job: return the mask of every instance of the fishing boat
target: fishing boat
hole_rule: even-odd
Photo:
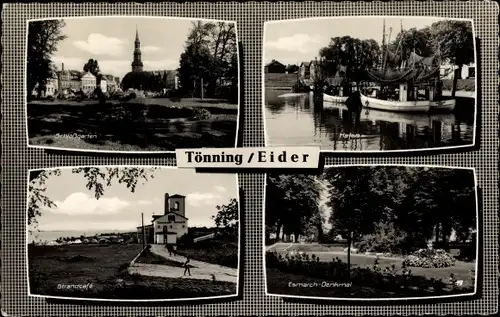
[[[365,90],[361,92],[361,101],[364,107],[379,110],[401,112],[407,112],[452,111],[455,107],[456,103],[455,99],[443,96],[442,91],[442,82],[440,76],[440,51],[436,52],[434,55],[425,57],[417,54],[414,47],[412,52],[404,54],[400,42],[395,52],[391,52],[385,44],[385,21],[384,24],[384,30],[383,47],[387,47],[382,55],[381,69],[370,69],[366,72],[368,81],[379,85],[378,89]]]
[[[360,112],[360,121],[370,121],[374,123],[378,121],[382,121],[394,123],[400,123],[412,125],[419,127],[430,126],[433,121],[439,121],[446,124],[451,125],[455,123],[455,115],[451,113],[415,113],[393,112],[371,109]],[[337,109],[344,112],[348,111],[347,105],[329,103],[325,102],[323,106],[326,109]]]
[[[338,103],[344,103],[347,99],[349,97],[339,96],[335,96],[324,93],[323,94],[323,101],[327,102]]]

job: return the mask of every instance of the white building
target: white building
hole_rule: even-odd
[[[470,63],[472,64],[462,66],[460,79],[464,79],[475,78],[476,74],[476,70],[475,63]],[[457,69],[457,65],[445,64],[440,66],[440,75],[445,78],[448,79],[453,79],[454,75],[454,70]]]
[[[176,244],[177,239],[188,233],[188,219],[185,215],[185,196],[176,194],[171,196],[167,193],[165,193],[164,202],[164,215],[153,215],[152,224],[149,226],[145,226],[144,231],[148,243],[163,244]],[[142,226],[137,228],[137,236],[139,241],[141,241],[143,236]]]
[[[93,93],[95,89],[97,84],[96,81],[96,77],[92,74],[89,72],[87,72],[82,76],[81,81],[81,88],[84,94],[91,94]]]
[[[51,96],[52,97],[56,97],[58,93],[59,87],[57,74],[53,74],[53,76],[47,80],[45,87],[45,89],[41,91],[41,96],[42,98]],[[34,96],[38,96],[38,83],[33,90],[32,95]]]

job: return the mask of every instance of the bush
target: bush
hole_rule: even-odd
[[[192,112],[193,110],[192,119],[197,120],[206,120],[210,119],[211,115],[210,111],[206,110],[208,109],[200,108],[194,108],[193,107]]]
[[[356,243],[356,247],[362,252],[373,252],[388,253],[397,254],[401,253],[401,247],[405,240],[406,236],[404,232],[400,232],[396,229],[392,223],[386,223],[383,222],[376,224],[375,230],[373,234],[366,235],[362,237],[360,241]]]
[[[449,254],[445,251],[441,249],[422,249],[417,251],[413,254],[408,256],[403,259],[403,265],[409,267],[437,268],[451,267],[455,265],[455,259]]]

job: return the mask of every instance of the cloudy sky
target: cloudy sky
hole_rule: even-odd
[[[68,37],[59,43],[57,51],[52,59],[58,68],[64,63],[66,69],[82,70],[84,63],[91,58],[98,60],[101,70],[105,74],[111,74],[121,78],[130,71],[133,58],[134,43],[137,26],[141,43],[142,59],[144,66],[144,70],[153,70],[174,69],[178,68],[180,55],[184,50],[184,45],[194,20],[186,19],[146,18],[84,18],[64,19],[65,25],[61,32]]]
[[[231,198],[238,198],[236,174],[205,174],[197,173],[192,169],[182,169],[164,168],[154,171],[154,178],[141,185],[137,186],[135,193],[131,193],[124,184],[113,183],[111,187],[105,187],[104,196],[96,200],[93,192],[86,189],[86,181],[82,174],[73,174],[70,169],[62,169],[61,176],[51,176],[46,183],[46,196],[56,203],[57,208],[49,209],[44,208],[41,216],[37,218],[39,224],[38,228],[42,231],[64,231],[71,230],[88,232],[133,230],[141,224],[141,213],[144,213],[144,222],[149,225],[153,214],[164,214],[164,193],[186,195],[186,216],[189,220],[188,226],[215,226],[211,217],[217,213],[216,205],[227,204]]]
[[[286,65],[289,64],[299,64],[303,61],[310,61],[317,57],[319,50],[323,47],[327,46],[332,37],[343,36],[348,35],[355,38],[364,39],[373,39],[381,44],[383,32],[383,19],[379,17],[367,17],[365,18],[342,18],[312,19],[267,23],[265,27],[264,50],[264,62],[268,64],[271,60],[275,59]],[[440,19],[435,18],[419,17],[414,18],[408,17],[401,17],[399,18],[385,18],[386,22],[386,32],[389,33],[389,28],[392,27],[392,40],[400,32],[402,23],[404,29],[416,28],[418,29],[432,24]]]

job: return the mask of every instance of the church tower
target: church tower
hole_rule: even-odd
[[[136,28],[136,37],[134,43],[135,47],[133,55],[133,61],[131,65],[132,67],[132,72],[139,72],[143,71],[143,64],[141,60],[141,55],[140,42],[137,27]]]

